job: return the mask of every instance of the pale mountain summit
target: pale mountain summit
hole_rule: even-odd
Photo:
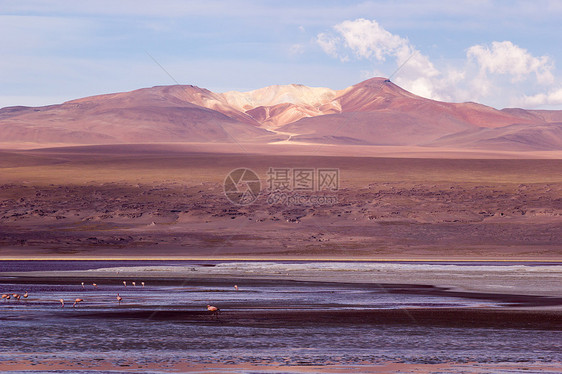
[[[237,108],[242,111],[245,110],[250,110],[260,106],[274,106],[280,104],[292,104],[316,107],[321,106],[330,102],[338,95],[338,91],[327,88],[319,87],[310,87],[298,84],[292,84],[288,85],[274,85],[247,92],[228,91],[222,95],[230,105]]]

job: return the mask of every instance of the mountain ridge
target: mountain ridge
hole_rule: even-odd
[[[562,122],[562,111],[534,110],[507,108],[500,110],[476,103],[447,103],[421,97],[405,90],[385,78],[372,78],[341,90],[292,84],[267,86],[253,91],[216,93],[204,88],[189,85],[156,86],[132,91],[99,95],[71,100],[60,104],[41,107],[8,107],[0,109],[0,143],[20,142],[78,144],[98,144],[162,142],[256,143],[299,142],[326,144],[401,145],[419,145],[431,147],[491,148],[495,146],[515,150],[557,150],[562,148],[562,135],[558,128]]]

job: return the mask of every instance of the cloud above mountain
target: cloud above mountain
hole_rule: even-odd
[[[351,58],[348,52],[352,53],[354,58],[363,59],[370,59],[381,63],[388,58],[394,59],[401,72],[402,84],[409,90],[419,95],[430,98],[441,99],[441,95],[437,92],[434,81],[440,74],[429,59],[418,50],[406,39],[398,35],[393,34],[386,30],[374,20],[358,19],[353,21],[345,21],[334,26],[336,34],[320,33],[317,37],[318,43],[325,52],[334,57],[338,57],[343,62],[349,61]]]
[[[2,46],[0,65],[0,106],[52,104],[78,97],[176,83],[204,86],[218,92],[254,90],[267,85],[293,83],[319,87],[345,88],[348,83],[376,76],[388,76],[402,64],[408,61],[391,80],[424,96],[455,101],[476,101],[497,107],[533,105],[545,109],[562,109],[557,91],[562,88],[562,75],[554,66],[562,60],[561,3],[553,0],[516,0],[508,2],[499,0],[445,2],[437,0],[353,0],[349,1],[291,0],[276,2],[254,0],[226,1],[171,0],[164,2],[137,0],[81,2],[66,0],[0,1],[0,42]]]
[[[456,66],[448,64],[439,65],[433,63],[429,57],[417,48],[405,37],[389,32],[375,20],[361,19],[347,20],[333,26],[331,30],[319,33],[316,38],[316,42],[325,53],[345,63],[355,60],[367,60],[373,63],[373,75],[381,74],[375,67],[380,63],[390,59],[394,61],[396,69],[393,75],[396,82],[406,89],[418,95],[437,100],[464,101],[486,101],[495,95],[507,96],[510,104],[530,104],[537,106],[562,103],[559,97],[560,89],[556,89],[556,80],[554,76],[555,65],[553,59],[548,56],[535,56],[525,49],[509,41],[494,41],[490,45],[478,44],[466,47],[464,61]],[[524,88],[530,85],[540,88],[541,92],[527,96]]]
[[[508,41],[502,42],[493,42],[491,46],[477,45],[471,46],[467,51],[467,58],[475,60],[478,65],[482,74],[490,73],[495,74],[506,74],[510,76],[513,81],[517,81],[522,80],[529,75],[534,73],[538,82],[548,84],[553,82],[554,78],[552,74],[553,63],[548,56],[534,57],[524,49],[519,47]]]
[[[521,104],[528,107],[534,107],[539,106],[544,104],[553,105],[558,105],[562,104],[562,88],[557,88],[545,93],[542,93],[530,96],[524,96],[522,100],[521,99]]]

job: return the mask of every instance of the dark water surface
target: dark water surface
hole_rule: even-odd
[[[523,323],[518,327],[472,326],[438,325],[421,321],[407,311],[473,308],[503,309],[502,301],[408,292],[400,292],[387,288],[348,284],[293,282],[245,282],[236,291],[231,280],[215,280],[209,283],[153,284],[148,280],[143,288],[138,279],[136,287],[99,280],[97,289],[89,284],[67,284],[17,283],[4,278],[0,284],[1,293],[29,293],[28,299],[1,301],[0,306],[0,364],[16,358],[40,361],[44,359],[81,360],[85,363],[101,360],[117,365],[124,360],[137,363],[170,363],[182,360],[197,363],[214,362],[292,365],[321,365],[389,362],[428,363],[472,362],[481,363],[562,363],[562,331],[558,328],[543,328]],[[81,270],[120,266],[179,265],[202,266],[216,264],[211,262],[159,261],[67,261],[10,261],[0,263],[2,271],[43,270]],[[348,311],[383,311],[405,316],[406,323],[386,323],[371,319],[367,321],[344,315]],[[323,314],[343,311],[344,320],[325,322],[320,318]],[[273,319],[270,313],[304,313],[298,319]],[[206,312],[206,304],[218,305],[223,313],[216,318]],[[77,298],[85,300],[73,308],[72,301]],[[65,307],[61,309],[60,298],[65,299]],[[117,292],[123,299],[121,305],[117,300]]]

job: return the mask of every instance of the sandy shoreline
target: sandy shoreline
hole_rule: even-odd
[[[0,361],[0,370],[8,372],[13,371],[24,371],[83,370],[132,372],[141,370],[147,372],[164,370],[167,372],[220,373],[322,373],[406,373],[448,372],[491,373],[511,373],[515,370],[523,370],[530,372],[558,373],[561,367],[559,363],[517,363],[485,364],[473,362],[466,363],[422,364],[399,363],[393,362],[367,363],[355,365],[342,365],[330,362],[322,365],[307,363],[300,365],[283,365],[283,363],[271,362],[242,364],[213,362],[201,363],[178,360],[164,364],[137,362],[133,360],[122,360],[118,363],[103,359],[81,360],[71,361],[53,358],[45,359],[38,358],[34,359],[16,359]]]
[[[383,262],[379,263],[367,262],[329,262],[319,261],[307,263],[292,262],[228,261],[210,264],[203,260],[199,263],[176,266],[118,266],[92,270],[56,271],[0,272],[0,279],[23,283],[38,282],[44,283],[61,282],[76,282],[96,280],[98,284],[119,284],[124,280],[143,280],[155,283],[165,282],[181,284],[209,282],[216,280],[226,280],[235,281],[240,284],[272,281],[276,282],[347,283],[371,285],[376,284],[404,284],[436,287],[451,292],[483,294],[505,294],[562,298],[560,283],[562,275],[562,267],[557,263],[538,264],[529,266],[515,262],[508,265],[480,264],[476,263],[461,266],[427,262],[395,263]]]
[[[166,255],[156,256],[137,256],[133,255],[125,257],[119,256],[67,256],[31,255],[7,256],[0,256],[0,261],[247,261],[256,262],[260,261],[307,262],[352,262],[363,263],[386,262],[440,262],[444,263],[453,262],[495,262],[554,263],[562,264],[562,257],[556,254],[549,256],[542,256],[542,258],[521,256],[511,258],[499,257],[491,257],[481,256],[468,257],[460,255],[450,255],[445,258],[429,256],[410,257],[404,256],[370,257],[344,257],[322,256],[309,257],[305,256],[254,256],[250,257],[244,256],[170,256]]]

